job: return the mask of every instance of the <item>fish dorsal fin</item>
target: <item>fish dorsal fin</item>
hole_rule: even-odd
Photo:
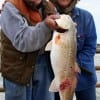
[[[55,80],[55,78],[51,83],[49,90],[49,91],[54,92],[58,92],[58,90]]]
[[[48,42],[46,46],[45,51],[51,51],[52,45],[52,40]]]

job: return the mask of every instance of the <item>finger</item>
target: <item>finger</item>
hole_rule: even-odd
[[[50,18],[55,19],[53,20],[58,19],[60,18],[60,15],[50,15]]]

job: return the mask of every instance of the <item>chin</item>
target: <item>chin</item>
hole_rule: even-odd
[[[33,1],[36,6],[40,4],[42,0],[30,0],[32,3]]]

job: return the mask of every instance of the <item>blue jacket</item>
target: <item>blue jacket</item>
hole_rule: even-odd
[[[87,88],[93,85],[95,85],[97,80],[96,75],[94,64],[94,57],[96,50],[96,42],[97,38],[95,26],[94,21],[92,15],[88,12],[82,9],[77,8],[76,7],[73,11],[72,17],[73,19],[77,24],[77,61],[81,69],[82,69],[80,74],[78,74],[78,83],[76,91],[79,91]]]

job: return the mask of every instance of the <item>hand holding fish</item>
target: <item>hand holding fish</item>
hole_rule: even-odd
[[[58,15],[50,15],[46,17],[45,21],[44,21],[46,25],[50,28],[54,30],[58,29],[58,25],[57,25],[55,20],[60,18],[60,16]]]

